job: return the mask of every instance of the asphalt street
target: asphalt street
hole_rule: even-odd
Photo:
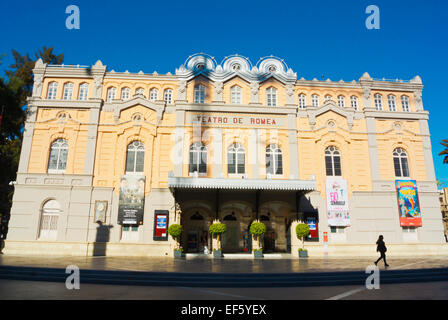
[[[80,289],[67,290],[64,283],[6,280],[0,280],[0,300],[57,300],[61,299],[66,300],[125,300],[129,299],[136,300],[260,300],[441,300],[448,299],[448,282],[436,282],[380,285],[380,289],[373,289],[369,290],[362,286],[301,287],[297,288],[205,288],[179,287],[156,287],[85,284],[81,282]]]

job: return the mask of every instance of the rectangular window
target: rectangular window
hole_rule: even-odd
[[[326,175],[329,176],[333,176],[332,160],[331,156],[325,156],[326,171]]]
[[[126,168],[126,172],[134,172],[135,154],[135,152],[129,152],[127,153]]]
[[[229,174],[233,174],[236,173],[236,168],[235,163],[236,163],[235,159],[236,155],[234,153],[230,153],[228,156],[228,172]]]
[[[334,157],[334,164],[335,174],[333,175],[337,176],[341,176],[341,164],[340,157]]]

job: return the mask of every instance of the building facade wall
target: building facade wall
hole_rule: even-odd
[[[33,96],[29,98],[30,114],[25,125],[24,139],[10,220],[8,241],[38,241],[43,204],[50,199],[57,200],[61,207],[55,242],[80,243],[100,242],[123,243],[123,228],[117,223],[120,180],[125,171],[127,146],[136,139],[144,144],[145,206],[143,224],[138,227],[138,235],[130,242],[151,245],[152,252],[164,255],[174,244],[172,239],[162,242],[153,240],[155,210],[169,210],[170,224],[181,221],[176,215],[174,194],[168,187],[168,176],[189,177],[189,149],[194,142],[203,142],[207,148],[207,171],[198,178],[251,179],[316,180],[316,191],[300,196],[319,216],[319,232],[329,232],[333,243],[360,244],[374,242],[381,232],[390,243],[443,243],[444,239],[429,138],[428,115],[421,101],[422,82],[418,76],[407,82],[392,82],[373,80],[367,73],[354,82],[306,80],[300,78],[279,59],[269,56],[256,66],[237,56],[229,58],[219,65],[206,55],[194,55],[173,74],[164,75],[108,71],[100,62],[89,68],[47,66],[40,62],[36,63]],[[325,183],[326,177],[324,151],[329,146],[337,147],[341,155],[341,176],[348,184],[351,225],[340,234],[332,233],[327,223]],[[410,178],[417,181],[423,221],[423,225],[413,234],[404,233],[399,221],[394,168],[392,154],[395,148],[404,148],[408,157]],[[48,172],[50,146],[57,139],[65,139],[69,147],[65,172],[58,174]],[[233,143],[240,143],[245,149],[245,175],[229,175],[227,149]],[[283,174],[268,177],[266,170],[266,146],[276,143],[282,150]],[[95,201],[108,201],[105,223],[109,228],[107,241],[97,239],[98,225],[94,220]],[[297,209],[293,200],[284,202],[289,214],[277,212],[274,220],[309,211],[304,204]],[[195,88],[198,84],[205,87],[205,103],[195,103]],[[69,82],[74,84],[72,100],[64,100],[64,85]],[[84,83],[89,85],[88,100],[79,100],[79,86]],[[276,89],[276,106],[268,106],[267,89]],[[240,87],[240,103],[232,103],[231,96],[234,85]],[[48,99],[49,84],[57,82],[56,99]],[[404,94],[409,100],[409,111],[402,110],[401,98]],[[382,94],[382,110],[376,110],[375,94]],[[389,111],[388,95],[394,95],[396,111]],[[120,91],[129,87],[129,99],[122,100]],[[306,94],[306,106],[299,106],[299,94]],[[108,99],[108,89],[116,89],[114,99]],[[282,236],[279,243],[284,247],[285,228],[280,227]],[[165,90],[171,90],[171,101],[165,101]],[[255,209],[251,206],[245,219],[249,221]],[[158,97],[153,100],[150,91],[157,88]],[[312,95],[318,95],[318,106],[312,104]],[[352,108],[351,98],[356,96],[357,106]],[[339,99],[342,94],[345,106],[341,106]],[[143,89],[143,95],[136,94],[138,89]]]

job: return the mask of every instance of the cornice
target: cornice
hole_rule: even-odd
[[[58,108],[75,108],[80,109],[78,108],[91,109],[100,109],[102,105],[102,99],[76,100],[55,100],[43,99],[34,97],[30,97],[28,100],[29,104],[35,107]]]
[[[295,115],[297,111],[297,107],[267,107],[259,106],[255,107],[248,105],[236,105],[214,104],[179,104],[176,106],[176,110],[192,111],[211,112],[241,113],[249,113],[272,114],[282,114],[284,115],[289,114],[293,114]]]

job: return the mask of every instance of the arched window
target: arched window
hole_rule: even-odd
[[[200,104],[206,103],[205,102],[205,94],[206,94],[205,90],[205,86],[201,85],[196,85],[194,89],[194,102]]]
[[[379,111],[383,110],[382,103],[382,98],[381,94],[375,94],[374,97],[375,109]]]
[[[154,102],[154,101],[158,100],[158,89],[154,88],[153,87],[150,91],[150,101]]]
[[[277,106],[277,90],[273,87],[271,87],[266,90],[267,106]]]
[[[108,87],[107,94],[107,102],[110,102],[115,99],[116,93],[116,88],[114,87],[110,87],[109,89]]]
[[[126,87],[121,90],[121,98],[123,101],[128,100],[129,100],[130,96],[130,89],[127,87]]]
[[[64,84],[63,95],[63,100],[72,100],[73,96],[73,92],[74,84],[70,82]]]
[[[238,143],[233,143],[228,149],[228,173],[231,174],[244,174],[245,172],[245,151],[242,145]]]
[[[401,95],[401,99],[402,109],[404,112],[408,112],[410,111],[409,106],[409,100],[408,96],[403,95],[402,97]]]
[[[203,216],[198,212],[196,211],[190,218],[190,220],[204,220]]]
[[[313,94],[312,97],[312,106],[314,107],[318,107],[319,105],[319,96],[315,94]]]
[[[338,106],[342,108],[346,107],[345,106],[345,97],[341,95],[339,95],[338,98]]]
[[[395,96],[393,95],[388,95],[388,100],[389,110],[392,111],[396,111],[396,109]]]
[[[68,151],[68,142],[64,139],[57,139],[51,144],[50,151],[48,167],[48,173],[65,173]]]
[[[302,109],[306,108],[306,95],[304,94],[300,94],[299,97],[299,108]]]
[[[87,83],[84,83],[80,85],[79,90],[78,99],[81,100],[87,100],[88,96],[88,92],[89,86]]]
[[[282,165],[282,152],[280,148],[275,144],[270,144],[266,149],[266,172],[269,174],[281,175],[283,174]]]
[[[197,173],[206,173],[207,169],[207,148],[201,143],[197,142],[197,143],[192,144],[190,148],[190,152],[189,173],[199,172]]]
[[[47,99],[56,99],[57,94],[57,90],[58,86],[57,82],[51,82],[50,84],[49,82],[48,88]]]
[[[141,95],[145,96],[145,92],[144,88],[140,88],[142,87],[136,89],[136,95]]]
[[[55,200],[49,200],[43,205],[42,210],[40,223],[39,230],[39,239],[50,240],[56,240],[57,234],[58,218],[62,211],[59,202]]]
[[[138,141],[133,141],[128,145],[126,159],[126,174],[133,173],[142,173],[144,168],[144,155],[145,151],[143,142]]]
[[[223,221],[237,221],[237,219],[234,212],[230,213],[232,214],[226,215],[223,219]]]
[[[393,156],[395,175],[397,177],[409,177],[409,171],[407,154],[405,150],[401,148],[396,148],[393,152]]]
[[[354,110],[358,110],[358,100],[356,96],[351,96],[351,106]]]
[[[173,91],[170,89],[166,89],[164,92],[164,101],[168,104],[172,104],[172,95]]]
[[[331,100],[332,98],[332,96],[330,95],[325,95],[324,100],[325,98],[325,102],[327,102]]]
[[[326,176],[341,176],[341,160],[340,153],[336,147],[334,146],[330,146],[326,148],[325,153]]]
[[[241,104],[241,87],[240,87],[236,85],[234,86],[232,86],[230,91],[231,93],[231,104]]]

